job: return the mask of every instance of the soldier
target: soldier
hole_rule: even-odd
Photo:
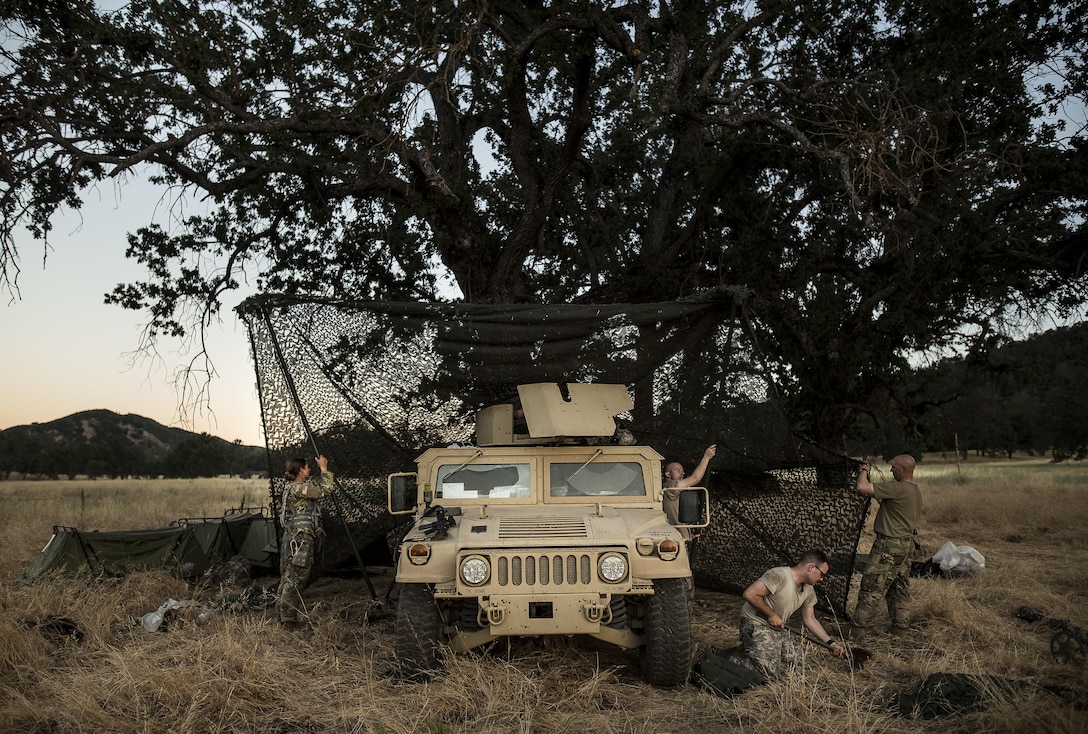
[[[663,510],[669,523],[673,525],[679,524],[679,498],[680,490],[698,485],[706,472],[709,462],[716,455],[716,445],[713,444],[706,448],[700,462],[690,476],[686,476],[683,465],[679,462],[673,461],[666,464],[664,468],[664,478],[665,488],[662,504]],[[682,537],[688,542],[692,539],[692,535],[688,528],[679,528]]]
[[[832,654],[841,658],[844,654],[844,647],[832,640],[813,612],[817,598],[813,586],[830,571],[827,555],[822,550],[810,550],[803,554],[796,565],[771,568],[744,591],[740,625],[740,639],[747,655],[744,662],[768,678],[777,677],[800,659],[800,648],[796,640],[785,633],[785,625],[794,612],[800,609],[802,621],[806,629],[820,641],[831,646]]]
[[[871,483],[868,464],[861,467],[856,482],[856,491],[879,500],[880,507],[874,520],[875,541],[871,549],[868,562],[862,578],[858,601],[852,618],[851,635],[856,639],[863,636],[874,612],[882,599],[886,602],[892,625],[888,632],[895,635],[904,635],[909,631],[910,593],[909,583],[910,557],[914,547],[914,536],[919,528],[922,510],[921,492],[912,478],[916,463],[911,455],[901,454],[891,460],[891,472],[895,482]]]
[[[309,482],[310,467],[304,458],[294,458],[287,461],[285,471],[285,482],[281,503],[281,523],[284,529],[280,549],[280,564],[281,576],[277,606],[279,619],[282,624],[298,623],[300,611],[305,608],[300,592],[307,587],[313,578],[318,537],[321,533],[321,512],[318,500],[330,493],[333,487],[333,474],[327,470],[327,458],[318,455],[316,462],[321,471],[318,482]]]

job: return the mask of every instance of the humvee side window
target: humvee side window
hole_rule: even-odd
[[[617,495],[642,496],[646,494],[642,465],[638,462],[611,462],[599,459],[589,463],[581,462],[562,463],[554,462],[550,464],[550,495],[554,497],[579,496],[613,496]]]
[[[524,464],[474,464],[462,466],[455,464],[443,465],[439,467],[436,498],[453,499],[484,499],[530,497],[530,472],[529,463]]]

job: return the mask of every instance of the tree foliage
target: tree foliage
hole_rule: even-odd
[[[951,359],[914,372],[905,380],[902,392],[909,402],[911,420],[889,424],[877,429],[869,425],[868,445],[889,457],[908,446],[919,452],[952,452],[958,449],[965,459],[971,452],[1011,456],[1014,451],[1050,456],[1056,461],[1088,458],[1088,421],[1080,397],[1088,380],[1088,322],[1056,329],[1022,341],[999,345],[985,355]]]
[[[911,352],[944,350],[968,336],[987,337],[1018,313],[1071,312],[1083,306],[1088,149],[1083,128],[1063,128],[1062,111],[1085,100],[1085,3],[1040,1],[838,0],[816,4],[728,2],[347,2],[138,0],[105,14],[86,1],[19,0],[4,13],[3,80],[0,90],[0,275],[10,284],[18,269],[14,233],[20,224],[44,239],[57,207],[79,208],[88,186],[145,174],[174,191],[175,226],[150,225],[130,235],[128,255],[148,267],[146,280],[118,285],[108,300],[148,314],[152,333],[179,333],[216,314],[222,295],[248,276],[263,290],[405,300],[441,298],[447,273],[468,301],[621,303],[696,297],[738,299],[800,426],[822,442],[841,446],[846,430],[902,375]],[[193,197],[208,203],[205,212],[188,214]]]

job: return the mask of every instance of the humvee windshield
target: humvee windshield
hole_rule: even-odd
[[[438,482],[437,497],[449,499],[500,498],[522,498],[530,496],[530,467],[529,463],[519,464],[474,464],[466,466],[457,464],[441,465],[438,472]]]
[[[563,463],[555,462],[550,464],[550,496],[555,497],[582,496],[646,496],[646,491],[642,465],[638,462],[599,461]]]

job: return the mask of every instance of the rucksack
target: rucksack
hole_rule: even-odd
[[[693,681],[703,689],[718,696],[727,698],[747,691],[766,682],[765,678],[760,672],[747,666],[727,651],[717,650],[709,650],[693,667]]]

